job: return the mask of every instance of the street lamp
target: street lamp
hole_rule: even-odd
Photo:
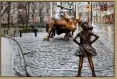
[[[90,22],[90,18],[91,6],[89,1],[88,4],[86,6],[86,10],[88,23]]]

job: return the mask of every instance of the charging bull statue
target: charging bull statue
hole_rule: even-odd
[[[70,16],[66,13],[62,11],[60,12],[55,14],[55,15],[51,20],[49,24],[48,34],[49,35],[45,37],[44,40],[48,40],[49,42],[49,38],[53,37],[54,34],[55,36],[55,32],[59,35],[63,33],[65,33],[64,39],[68,39],[70,36],[71,31],[73,33],[76,29],[76,23],[79,21],[77,20],[76,19],[74,16]]]

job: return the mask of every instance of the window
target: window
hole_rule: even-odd
[[[95,8],[95,4],[93,4],[93,8]]]

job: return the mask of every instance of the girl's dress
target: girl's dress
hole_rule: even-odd
[[[82,30],[81,32],[77,34],[80,38],[80,45],[75,54],[75,55],[80,56],[86,57],[89,56],[96,56],[97,54],[96,49],[95,51],[95,47],[94,49],[91,44],[91,39],[92,33],[93,32],[89,31],[88,32],[84,34]]]

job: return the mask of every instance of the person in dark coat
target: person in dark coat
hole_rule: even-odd
[[[88,59],[88,61],[90,65],[90,67],[92,71],[92,76],[95,77],[96,76],[94,68],[94,65],[92,60],[92,56],[96,56],[97,54],[97,53],[94,47],[92,47],[92,44],[100,37],[92,32],[93,27],[91,25],[89,28],[88,22],[84,21],[86,22],[82,22],[81,27],[83,30],[77,34],[75,38],[73,40],[75,43],[79,45],[79,47],[76,52],[75,55],[79,56],[79,65],[78,72],[77,76],[80,77],[81,75],[81,71],[83,63],[83,60],[86,56]],[[91,36],[94,36],[96,38],[91,41]],[[76,39],[79,37],[80,38],[80,42],[79,43]]]

